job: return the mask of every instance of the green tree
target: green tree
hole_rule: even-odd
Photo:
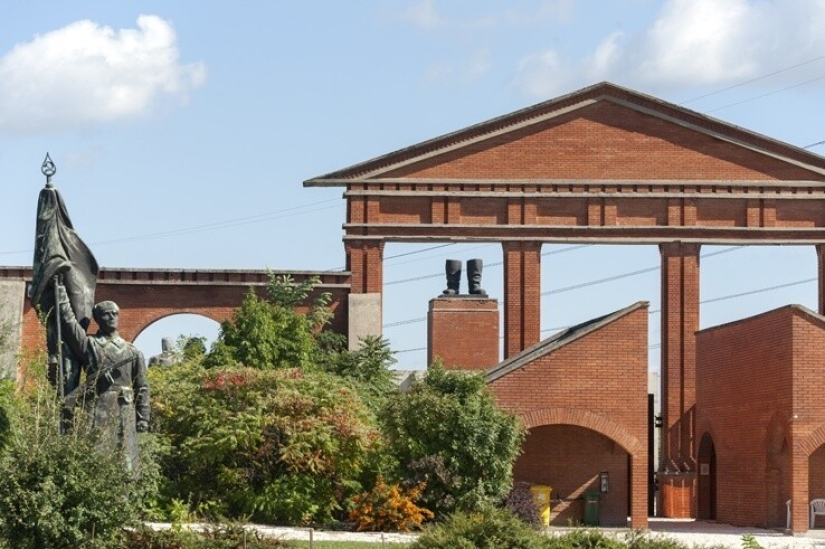
[[[387,341],[377,336],[367,336],[361,340],[359,348],[354,351],[346,350],[346,339],[339,335],[328,332],[319,336],[317,360],[319,367],[348,381],[356,388],[370,407],[377,411],[383,406],[389,396],[396,394],[398,390],[391,367],[396,361]]]
[[[268,299],[259,298],[251,288],[240,307],[234,312],[231,320],[222,323],[218,338],[203,362],[208,367],[245,366],[262,369],[287,368],[297,367],[306,369],[314,366],[316,350],[315,336],[330,320],[331,314],[328,308],[331,296],[327,293],[320,293],[310,305],[308,314],[297,314],[294,308],[308,301],[311,291],[321,281],[314,277],[300,283],[294,282],[291,277],[271,274],[267,288]]]
[[[411,482],[427,482],[421,501],[438,515],[457,510],[476,510],[503,499],[512,484],[512,465],[520,450],[525,433],[516,419],[498,408],[481,374],[449,371],[437,364],[432,366],[424,380],[414,384],[408,392],[388,401],[382,415],[383,428],[390,451],[399,462],[402,474]]]

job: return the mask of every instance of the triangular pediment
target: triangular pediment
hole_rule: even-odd
[[[306,186],[325,185],[343,185],[356,181],[391,179],[428,180],[704,180],[825,180],[825,158],[809,152],[657,99],[607,83],[598,85],[436,138],[305,182]]]

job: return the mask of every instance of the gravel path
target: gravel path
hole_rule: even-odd
[[[649,536],[661,536],[678,540],[691,547],[703,547],[723,545],[732,549],[742,549],[742,535],[751,535],[764,549],[825,549],[825,530],[814,530],[799,536],[792,536],[773,530],[737,527],[719,523],[689,520],[651,518],[649,524]],[[379,548],[382,541],[386,544],[397,543],[409,543],[415,539],[415,534],[326,531],[303,528],[248,525],[266,535],[281,539],[298,540],[308,540],[323,541],[330,540],[375,542]],[[606,528],[602,531],[621,537],[631,533],[629,529]],[[154,523],[149,526],[159,529],[169,528],[168,524]],[[569,528],[551,528],[550,533],[563,533]],[[187,525],[193,529],[198,529],[200,525]]]

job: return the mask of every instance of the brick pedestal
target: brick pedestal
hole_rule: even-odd
[[[482,370],[490,368],[499,362],[499,313],[497,300],[470,296],[446,296],[430,300],[428,315],[428,364],[432,364],[439,357],[447,369],[468,370]]]

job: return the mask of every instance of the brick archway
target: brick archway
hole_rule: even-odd
[[[619,444],[628,454],[637,455],[643,448],[644,443],[634,436],[625,428],[603,415],[584,409],[554,408],[540,408],[518,416],[525,428],[530,429],[542,426],[564,424],[587,428],[600,434]]]
[[[261,294],[269,280],[270,274],[291,276],[297,283],[317,275],[321,282],[313,292],[329,292],[332,296],[331,310],[334,314],[330,329],[346,334],[347,318],[347,297],[350,287],[349,272],[304,271],[118,269],[105,268],[100,271],[95,297],[96,301],[113,300],[121,307],[120,334],[132,343],[144,329],[154,322],[170,315],[184,313],[200,315],[218,322],[229,319],[251,287]],[[36,313],[26,298],[27,287],[31,280],[31,269],[19,267],[0,268],[5,301],[11,303],[20,320],[18,338],[20,348],[33,348],[38,345],[40,330]],[[305,311],[307,306],[299,306],[298,310]]]

